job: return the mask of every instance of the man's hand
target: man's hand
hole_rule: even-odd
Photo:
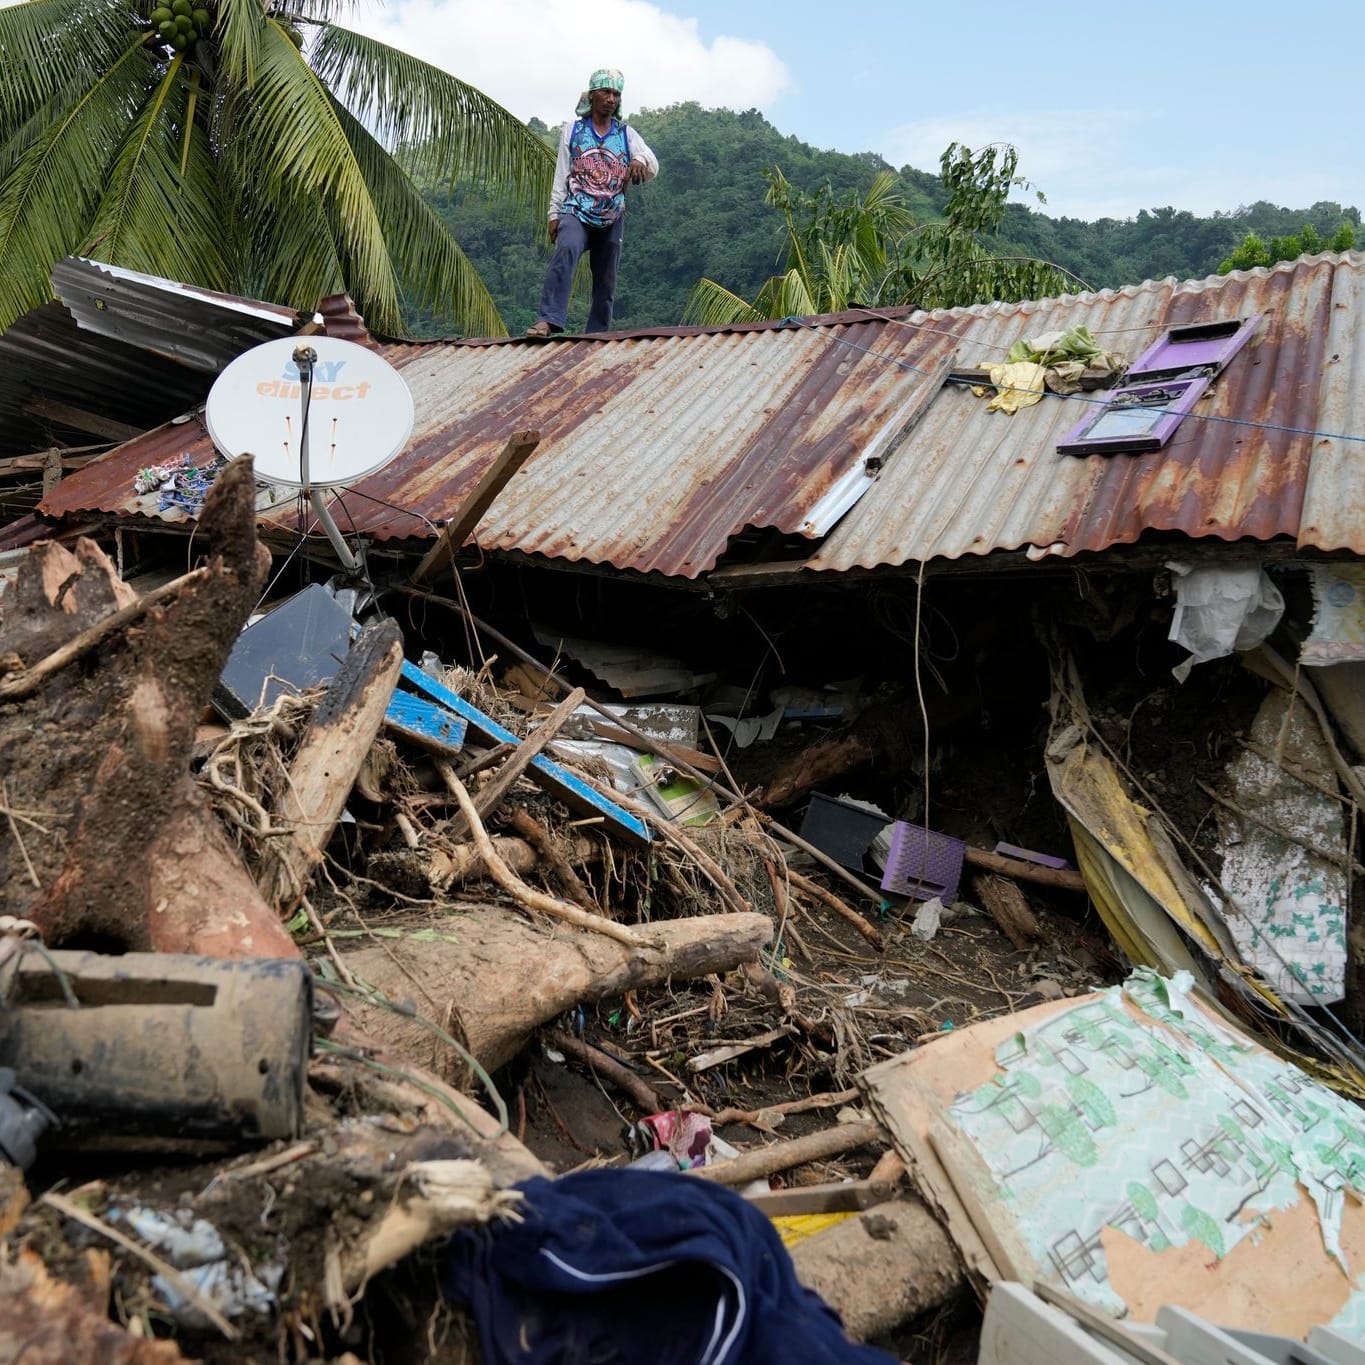
[[[640,183],[644,181],[646,174],[646,167],[643,161],[632,161],[629,167],[629,178],[632,183]]]
[[[548,233],[551,244],[556,242],[559,230],[559,219],[556,217],[548,219]]]

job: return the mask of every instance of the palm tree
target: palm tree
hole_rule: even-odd
[[[397,332],[402,302],[439,304],[466,332],[502,335],[506,330],[486,286],[419,189],[418,180],[460,180],[492,193],[496,202],[518,209],[545,197],[554,157],[534,134],[494,101],[448,73],[332,22],[349,0],[23,0],[0,12],[0,329],[50,297],[49,271],[57,259],[73,253],[195,284],[311,310],[328,293],[346,290],[376,330]]]
[[[687,303],[686,320],[705,326],[724,326],[739,322],[844,311],[857,303],[874,302],[896,242],[913,226],[913,218],[896,189],[896,177],[890,170],[879,171],[865,195],[836,197],[827,183],[811,195],[792,186],[778,167],[767,172],[768,186],[764,201],[782,212],[787,236],[787,257],[783,273],[767,279],[751,303],[706,277],[699,281]]]
[[[943,220],[917,225],[897,190],[895,173],[880,170],[866,194],[836,197],[827,184],[810,195],[790,185],[779,169],[769,170],[766,202],[782,211],[788,240],[785,273],[769,278],[750,303],[707,277],[697,283],[687,304],[686,320],[706,326],[843,311],[849,308],[910,305],[928,309],[1044,297],[1086,286],[1063,268],[1036,258],[997,254],[987,243],[1001,227],[1011,189],[1032,187],[1016,173],[1017,153],[1011,145],[995,144],[976,152],[953,142],[941,157],[941,182],[947,194]]]

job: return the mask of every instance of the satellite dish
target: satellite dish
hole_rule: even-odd
[[[332,488],[356,482],[378,471],[402,451],[411,436],[415,405],[405,380],[379,354],[355,343],[322,335],[272,340],[241,354],[222,371],[208,395],[204,421],[215,447],[229,459],[252,453],[257,476],[273,483],[304,487]],[[305,444],[303,401],[308,364],[295,359],[300,349],[314,352]]]

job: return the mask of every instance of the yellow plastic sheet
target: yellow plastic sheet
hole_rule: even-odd
[[[849,1218],[856,1217],[858,1213],[846,1211],[820,1214],[778,1216],[771,1219],[786,1247],[790,1248],[816,1234]]]

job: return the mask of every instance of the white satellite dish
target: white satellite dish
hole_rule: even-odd
[[[414,403],[406,382],[379,354],[355,343],[324,336],[276,339],[237,356],[219,375],[208,396],[204,421],[216,448],[230,460],[251,453],[256,476],[273,483],[295,486],[305,491],[320,524],[347,571],[364,573],[363,559],[349,548],[326,507],[321,491],[350,484],[381,470],[408,444],[414,421]]]
[[[229,458],[253,454],[257,476],[273,483],[305,487],[331,488],[353,483],[381,469],[405,447],[413,430],[414,403],[406,382],[381,355],[355,343],[324,336],[277,339],[252,348],[232,361],[220,374],[208,396],[204,420],[216,448]],[[305,451],[302,406],[306,365],[295,358],[299,348],[315,352]]]

